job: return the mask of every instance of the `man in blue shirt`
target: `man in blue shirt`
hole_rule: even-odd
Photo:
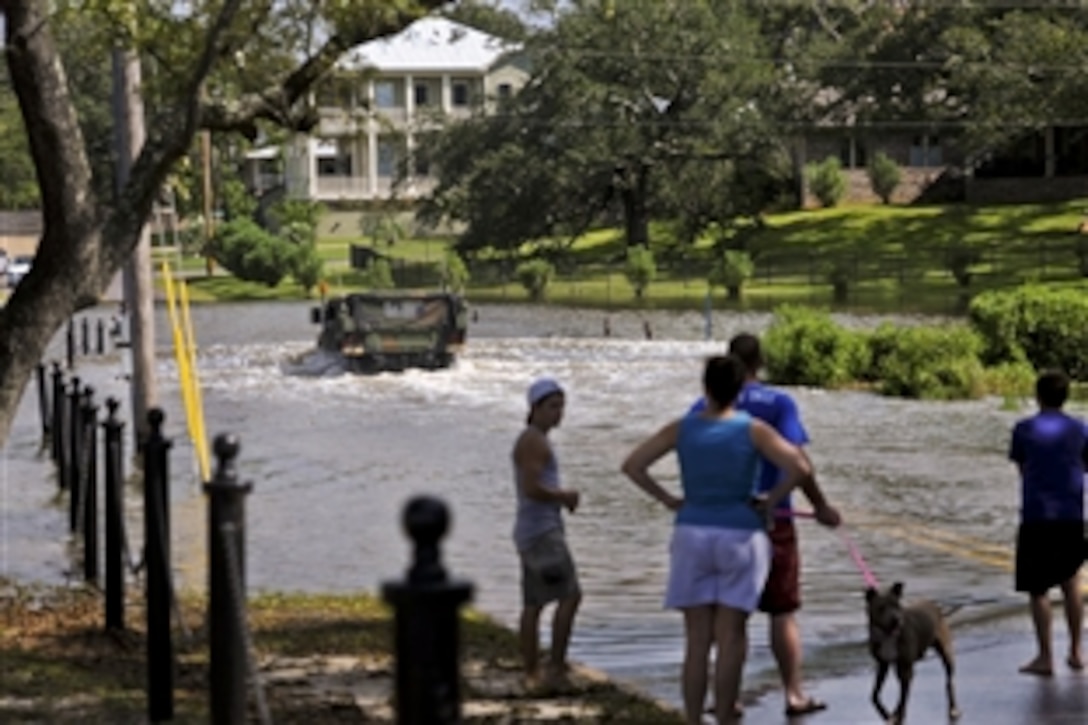
[[[1084,523],[1084,478],[1088,460],[1088,430],[1083,422],[1064,413],[1062,409],[1068,396],[1069,378],[1061,371],[1049,371],[1041,374],[1036,382],[1037,414],[1018,422],[1012,432],[1009,457],[1018,467],[1021,478],[1021,510],[1016,549],[1015,589],[1028,594],[1038,649],[1036,656],[1019,669],[1023,673],[1049,677],[1054,673],[1051,647],[1051,610],[1048,593],[1050,588],[1058,585],[1062,592],[1070,640],[1067,664],[1075,671],[1084,667],[1081,651],[1082,601],[1078,580],[1079,570],[1085,558]]]
[[[801,679],[802,648],[800,631],[795,614],[800,608],[800,556],[790,497],[786,497],[776,510],[770,535],[773,547],[771,570],[758,608],[770,616],[770,642],[784,688],[786,714],[792,716],[816,712],[827,708],[826,704],[805,694]],[[759,379],[763,359],[760,341],[754,334],[742,333],[731,339],[728,353],[740,359],[747,371],[747,379],[735,407],[769,424],[787,440],[800,448],[810,441],[794,400],[784,392],[762,384]],[[842,522],[839,512],[827,502],[814,476],[809,476],[799,485],[813,507],[816,520],[823,525],[834,528]],[[767,461],[763,461],[760,477],[755,487],[758,493],[767,492],[779,482],[781,472]],[[691,410],[700,410],[706,403],[700,399]]]

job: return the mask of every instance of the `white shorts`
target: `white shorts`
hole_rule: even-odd
[[[747,612],[754,611],[758,604],[769,573],[771,558],[771,545],[766,532],[759,530],[745,530],[700,526],[678,525],[674,530],[671,545],[669,577],[665,600],[665,608],[681,609],[707,605],[723,605]]]

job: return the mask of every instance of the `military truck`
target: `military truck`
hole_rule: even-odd
[[[402,371],[408,368],[438,369],[450,366],[465,343],[467,327],[467,303],[458,295],[443,292],[421,293],[391,291],[385,292],[353,293],[328,299],[323,305],[312,309],[310,321],[321,326],[317,345],[321,350],[341,354],[348,372],[369,374],[387,371]]]

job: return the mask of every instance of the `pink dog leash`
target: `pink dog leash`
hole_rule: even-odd
[[[837,530],[846,547],[855,565],[858,569],[868,587],[878,589],[879,585],[871,569],[862,556],[854,541],[841,525]],[[792,518],[816,519],[814,512],[792,510],[776,512],[776,517],[785,519]]]

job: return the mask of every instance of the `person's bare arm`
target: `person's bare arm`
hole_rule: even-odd
[[[766,494],[765,501],[767,509],[772,509],[788,495],[791,490],[800,485],[804,479],[812,477],[812,470],[809,460],[802,450],[790,443],[767,424],[758,420],[753,420],[751,427],[751,438],[756,448],[764,458],[772,463],[786,475]]]
[[[800,488],[813,507],[816,521],[822,525],[834,528],[841,524],[841,516],[837,509],[828,503],[821,488],[816,480],[814,468],[805,448],[798,448],[812,472],[803,478],[799,485]]]
[[[543,482],[543,474],[552,454],[545,435],[534,429],[529,429],[522,434],[515,447],[514,460],[519,473],[519,480],[522,492],[527,497],[535,501],[557,503],[567,508],[572,512],[576,509],[579,501],[579,495],[577,491],[570,489],[546,487]]]
[[[671,510],[678,510],[683,502],[682,498],[675,496],[663,488],[649,473],[649,468],[657,461],[675,448],[678,436],[680,421],[676,420],[662,428],[656,433],[641,443],[626,457],[620,470],[637,486]]]

